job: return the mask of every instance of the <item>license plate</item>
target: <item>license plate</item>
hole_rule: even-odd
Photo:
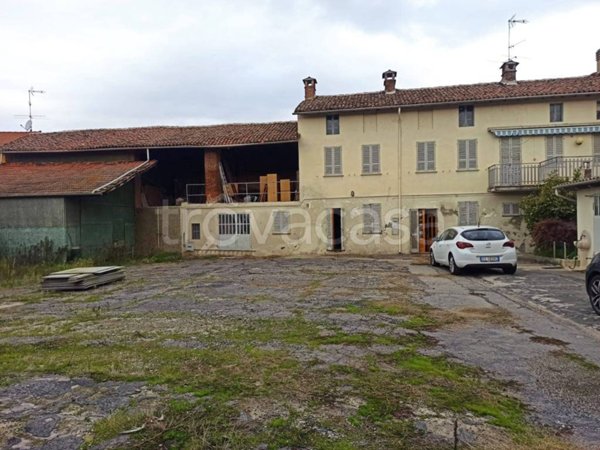
[[[483,256],[479,258],[481,262],[499,262],[500,259],[499,256]]]

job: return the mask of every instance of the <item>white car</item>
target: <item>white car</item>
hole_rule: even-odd
[[[507,274],[514,274],[517,269],[517,257],[514,242],[508,238],[503,231],[495,227],[481,226],[464,226],[462,227],[452,227],[447,229],[434,239],[430,251],[430,263],[435,266],[442,265],[448,266],[451,273],[457,276],[463,269],[473,267],[500,268]]]

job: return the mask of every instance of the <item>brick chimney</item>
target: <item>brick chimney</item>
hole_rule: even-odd
[[[600,73],[600,48],[596,53],[597,72],[599,75]]]
[[[384,81],[384,86],[385,92],[386,94],[395,93],[396,91],[395,84],[396,86],[396,80],[397,72],[393,71],[391,69],[384,72],[383,71],[382,77]]]
[[[507,60],[509,61],[504,62],[501,67],[502,71],[502,76],[501,83],[509,85],[517,84],[516,74],[517,72],[517,68],[518,62],[511,60]]]
[[[316,87],[317,81],[316,79],[309,76],[303,80],[305,92],[305,98],[306,100],[315,98],[316,94]]]

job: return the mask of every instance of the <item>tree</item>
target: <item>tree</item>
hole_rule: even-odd
[[[523,198],[519,205],[528,229],[532,233],[536,224],[546,219],[557,219],[567,221],[576,221],[576,208],[575,197],[573,193],[563,194],[566,197],[572,198],[572,201],[560,197],[555,194],[556,186],[569,181],[568,178],[561,177],[555,174],[551,174],[545,181],[539,189],[534,193]]]

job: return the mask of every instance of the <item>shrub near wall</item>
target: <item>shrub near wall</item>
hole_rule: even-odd
[[[573,221],[554,219],[545,219],[535,224],[533,228],[532,235],[533,240],[536,247],[536,253],[550,256],[553,251],[554,243],[556,243],[557,253],[562,256],[563,254],[563,243],[567,243],[567,252],[570,253],[575,249],[573,243],[577,238],[577,224]]]

